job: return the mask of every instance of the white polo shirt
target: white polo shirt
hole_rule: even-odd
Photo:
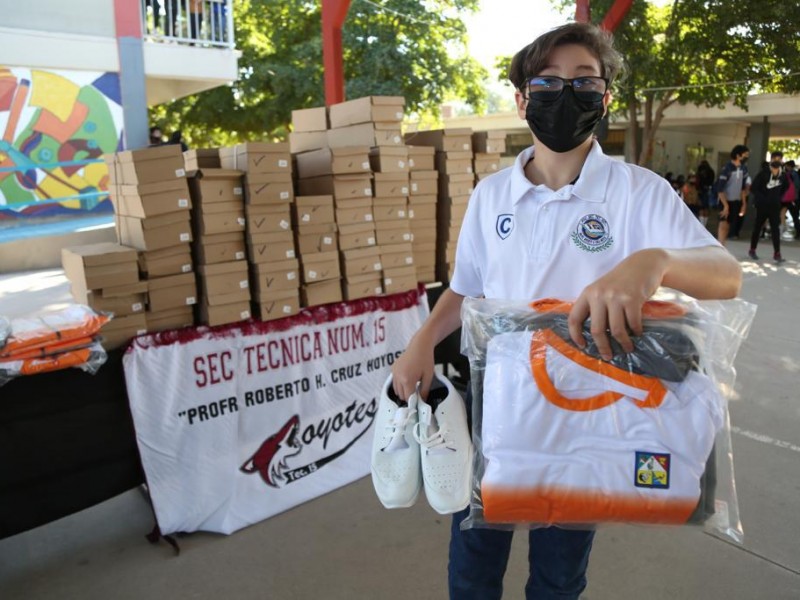
[[[533,146],[520,153],[514,165],[480,181],[471,197],[458,240],[455,269],[450,288],[463,296],[511,299],[535,299],[549,296],[572,301],[589,285],[634,252],[648,248],[677,249],[719,245],[673,190],[668,182],[651,171],[612,159],[604,155],[598,143],[594,142],[576,183],[554,191],[543,185],[534,185],[525,177],[524,167],[534,152]]]

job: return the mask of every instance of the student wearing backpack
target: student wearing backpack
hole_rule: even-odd
[[[784,169],[787,175],[789,182],[789,187],[784,195],[784,206],[788,205],[788,209],[792,217],[795,228],[794,235],[794,239],[800,239],[800,227],[798,227],[798,220],[800,217],[800,208],[798,205],[800,202],[800,176],[795,169],[795,160],[789,160],[784,165]]]

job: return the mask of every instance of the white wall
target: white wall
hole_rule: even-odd
[[[696,146],[700,144],[707,149],[711,150],[708,154],[708,159],[713,169],[718,172],[717,160],[720,154],[728,157],[731,149],[737,144],[744,144],[747,134],[748,124],[742,123],[730,123],[709,127],[693,129],[689,127],[683,130],[659,130],[656,135],[657,143],[654,151],[653,170],[663,174],[670,171],[675,175],[688,174],[687,159],[687,146]]]
[[[106,37],[115,37],[114,9],[112,0],[0,0],[0,26],[13,29],[37,30],[62,33],[68,33]]]

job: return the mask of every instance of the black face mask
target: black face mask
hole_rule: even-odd
[[[530,95],[526,110],[526,120],[537,139],[551,150],[560,153],[567,152],[577,147],[589,137],[604,114],[603,95],[598,93],[586,94],[586,99],[578,98],[571,86],[567,86],[555,100],[542,99],[543,94]]]
[[[781,167],[781,162],[777,161],[774,161],[769,163],[772,168],[777,168]]]

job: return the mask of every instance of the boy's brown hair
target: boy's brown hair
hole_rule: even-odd
[[[513,57],[509,69],[508,77],[517,90],[524,85],[526,78],[536,75],[544,68],[548,57],[554,48],[562,45],[573,44],[583,46],[597,58],[600,64],[602,76],[612,81],[623,71],[622,57],[613,46],[613,38],[609,33],[592,24],[586,23],[570,23],[554,29],[540,36],[533,42],[521,50]]]

